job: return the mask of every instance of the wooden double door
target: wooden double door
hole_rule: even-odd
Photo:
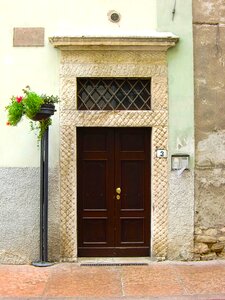
[[[150,256],[150,250],[150,152],[151,128],[78,128],[77,132],[78,154],[77,153],[78,162],[78,256],[92,257],[125,256]]]

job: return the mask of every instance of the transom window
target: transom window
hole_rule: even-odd
[[[112,79],[106,78],[78,78],[77,81],[78,106],[78,110],[150,110],[151,106],[151,79],[116,78]]]

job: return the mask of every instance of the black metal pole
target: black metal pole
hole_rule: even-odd
[[[44,208],[43,204],[44,200],[44,163],[44,135],[41,140],[40,159],[40,261],[44,261],[43,248],[43,214]]]
[[[48,262],[48,144],[49,128],[47,127],[41,140],[40,163],[40,261],[31,263],[35,266],[49,266],[53,264]]]
[[[47,262],[48,260],[48,132],[48,128],[47,128],[42,138],[41,143],[41,164],[40,168],[41,174],[41,187],[40,193],[41,195],[40,199],[41,203],[41,209],[40,207],[41,214],[40,218],[41,224],[40,224],[41,232],[40,236],[41,240],[40,246],[41,248],[41,261]]]

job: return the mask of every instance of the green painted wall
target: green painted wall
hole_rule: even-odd
[[[192,0],[157,0],[157,31],[169,31],[179,36],[180,40],[175,48],[169,49],[168,56],[169,100],[169,146],[170,154],[178,153],[187,153],[191,155],[193,168],[194,142],[194,95],[193,60],[193,45],[192,22]],[[173,10],[175,6],[175,13],[173,19]]]

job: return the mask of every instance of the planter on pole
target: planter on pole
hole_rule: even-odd
[[[12,96],[9,104],[6,108],[8,115],[8,120],[6,124],[9,126],[15,126],[21,121],[24,116],[31,120],[30,124],[32,129],[38,130],[38,134],[37,136],[38,142],[41,141],[40,170],[40,256],[39,260],[32,263],[35,266],[48,266],[52,264],[48,262],[48,142],[49,126],[52,122],[51,120],[51,116],[54,115],[55,109],[54,104],[59,102],[59,97],[57,96],[42,94],[40,95],[32,91],[28,85],[23,91],[24,96]]]
[[[47,127],[41,139],[40,160],[40,257],[39,261],[32,262],[32,265],[40,267],[44,267],[52,265],[54,263],[48,262],[48,157],[49,131],[49,127]],[[46,105],[40,109],[40,113],[39,111],[34,119],[42,121],[47,119],[55,113],[54,105]]]

